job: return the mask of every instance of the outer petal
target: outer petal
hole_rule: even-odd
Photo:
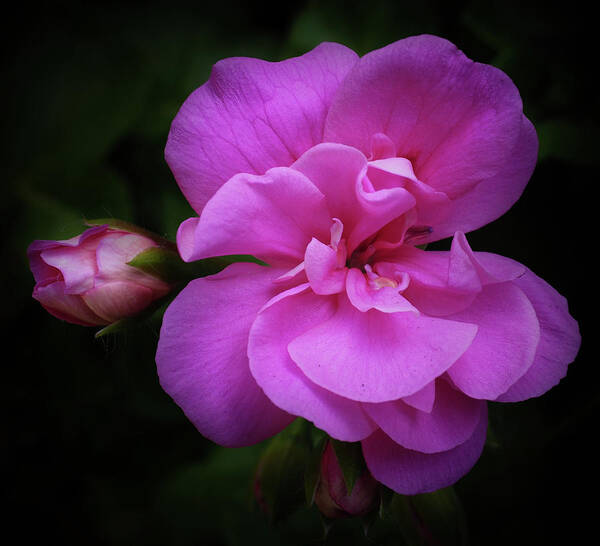
[[[474,398],[493,400],[503,393],[522,376],[532,364],[540,336],[539,323],[534,309],[525,294],[512,282],[487,285],[468,309],[449,317],[455,320],[464,320],[478,325],[479,329],[471,346],[447,372],[456,386],[466,394]]]
[[[566,375],[568,364],[574,360],[579,348],[581,341],[577,322],[569,315],[567,300],[546,282],[528,270],[525,274],[513,282],[523,291],[535,309],[540,328],[540,339],[533,362],[527,372],[503,394],[497,398],[498,401],[509,402],[516,402],[541,395],[557,384]],[[490,270],[503,267],[505,263],[513,261],[491,254],[476,253],[477,258]]]
[[[448,369],[471,344],[477,329],[476,325],[415,315],[411,312],[405,313],[382,313],[375,310],[360,312],[343,296],[339,296],[339,306],[334,316],[300,335],[289,344],[288,351],[293,360],[312,381],[324,388],[342,396],[358,401],[379,402],[394,400],[414,393]]]
[[[383,431],[379,430],[362,442],[363,453],[368,467],[375,479],[400,494],[411,495],[430,492],[453,484],[470,470],[481,454],[485,441],[487,426],[487,409],[483,404],[480,420],[473,434],[467,441],[448,451],[430,454],[408,450],[391,440]]]
[[[178,248],[185,262],[208,257],[232,254],[251,254],[272,264],[296,264],[303,260],[305,250],[312,237],[328,240],[330,235],[331,217],[323,195],[311,181],[302,174],[289,168],[274,168],[262,176],[243,174],[237,175],[224,184],[205,207],[198,222],[188,221],[183,223],[178,233]]]
[[[64,282],[57,281],[44,285],[37,284],[33,292],[33,298],[39,301],[46,310],[54,316],[62,320],[85,326],[100,325],[107,325],[109,321],[97,315],[90,310],[79,295],[74,295],[65,293],[66,288]]]
[[[28,246],[27,253],[31,270],[37,283],[41,283],[45,284],[49,281],[53,281],[59,278],[58,270],[45,262],[41,255],[46,252],[62,248],[73,249],[77,247],[86,251],[94,249],[101,235],[108,231],[108,226],[104,225],[102,226],[96,226],[86,230],[80,235],[67,240],[54,241],[52,240],[35,240]]]
[[[423,388],[412,395],[407,396],[402,398],[402,401],[412,407],[428,413],[432,411],[435,400],[435,381],[433,381]]]
[[[155,294],[151,288],[133,282],[125,281],[111,281],[93,288],[81,296],[83,300],[94,313],[110,322],[114,322],[122,318],[132,316],[138,313],[148,306],[155,298]],[[167,288],[164,293],[168,292]]]
[[[461,392],[453,388],[445,380],[439,380],[437,384],[435,402],[430,412],[424,412],[409,406],[401,401],[388,402],[379,404],[364,404],[366,411],[391,439],[406,448],[426,453],[434,453],[449,450],[463,443],[471,437],[480,420],[482,408],[486,402],[467,397]]]
[[[218,187],[237,173],[262,174],[274,166],[288,166],[310,147],[322,141],[324,120],[334,94],[344,77],[357,60],[355,52],[339,44],[324,43],[305,55],[275,63],[249,58],[233,58],[222,60],[214,66],[209,81],[195,91],[184,103],[172,124],[165,152],[166,159],[182,191],[194,209],[199,213]]]
[[[57,246],[42,252],[40,256],[46,264],[59,270],[65,283],[65,290],[67,294],[80,294],[94,286],[94,278],[97,270],[96,261],[96,257],[93,249],[88,249],[69,246]]]
[[[282,430],[293,418],[275,406],[268,400],[251,376],[246,353],[250,326],[261,306],[274,294],[276,287],[271,281],[283,271],[254,264],[233,264],[217,275],[192,281],[176,298],[167,309],[163,320],[156,358],[161,385],[172,397],[203,435],[219,444],[231,447],[248,445],[261,441]]]
[[[344,441],[359,441],[372,433],[376,427],[358,402],[346,399],[318,386],[309,380],[290,358],[287,348],[290,341],[315,325],[327,320],[335,311],[335,298],[318,296],[310,292],[300,294],[281,299],[261,312],[251,328],[248,350],[252,374],[269,398],[277,405],[290,413],[304,417],[336,439]]]
[[[98,274],[96,278],[100,283],[114,279],[121,281],[128,281],[146,286],[153,289],[165,290],[165,283],[157,278],[141,271],[134,267],[127,265],[129,261],[133,260],[138,254],[150,248],[158,245],[148,238],[134,233],[117,233],[106,235],[99,243],[96,250],[96,259]]]
[[[494,220],[503,214],[519,199],[533,172],[537,160],[538,148],[538,141],[536,132],[531,122],[523,116],[519,137],[504,167],[494,176],[484,179],[469,191],[454,199],[450,215],[441,222],[436,224],[433,232],[425,241],[438,240],[452,235],[457,230],[468,232],[476,229]]]
[[[518,163],[527,165],[526,172],[534,164],[537,151],[533,139],[526,137],[527,147],[517,151],[523,121],[522,104],[518,91],[508,76],[492,66],[472,62],[451,43],[438,37],[424,35],[404,39],[365,55],[344,80],[327,115],[324,140],[349,144],[369,154],[373,134],[380,133],[387,135],[395,145],[397,155],[411,160],[417,178],[435,190],[444,192],[451,200],[459,199],[484,181],[494,178],[502,187],[496,192],[490,180],[487,187],[495,193],[476,221],[477,225],[485,224],[503,213],[519,195],[525,183],[520,174],[516,178],[512,168],[516,151],[519,157]],[[436,235],[435,227],[429,241],[451,234],[450,225],[446,220],[446,234]],[[458,220],[462,213],[462,207],[452,215]]]

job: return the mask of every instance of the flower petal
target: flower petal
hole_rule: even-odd
[[[469,346],[478,328],[472,324],[422,316],[416,316],[412,313],[383,313],[373,310],[361,313],[342,294],[335,315],[296,337],[287,347],[292,359],[312,381],[324,388],[341,396],[359,401],[378,402],[393,400],[415,393],[450,367]]]
[[[489,199],[489,205],[476,214],[476,225],[482,225],[498,217],[516,200],[527,180],[523,180],[522,169],[516,174],[513,168],[515,153],[519,158],[518,163],[527,165],[526,172],[535,163],[536,149],[530,138],[520,139],[523,122],[522,104],[518,91],[509,77],[497,68],[471,61],[451,43],[439,37],[424,35],[404,39],[363,56],[340,86],[327,116],[325,127],[325,140],[354,146],[366,154],[370,152],[372,136],[378,133],[386,134],[395,144],[397,155],[411,160],[417,178],[435,190],[443,192],[452,200],[460,199],[488,179],[487,187],[493,188],[492,178],[503,187]],[[461,206],[451,214],[455,222],[444,221],[445,232],[437,234],[436,225],[428,240],[436,240],[451,234],[450,227],[461,229],[460,218],[466,208]],[[528,144],[522,151],[516,148],[523,143]]]
[[[306,175],[319,189],[325,196],[331,216],[341,220],[347,240],[347,251],[349,256],[361,242],[377,232],[381,228],[410,209],[415,205],[415,198],[403,187],[384,188],[376,191],[371,187],[368,192],[363,185],[368,166],[366,158],[359,150],[339,144],[323,143],[310,149],[291,166]]]
[[[516,402],[541,395],[557,384],[566,375],[568,366],[575,358],[580,347],[581,339],[577,323],[569,313],[567,300],[546,282],[528,270],[525,274],[514,282],[525,294],[534,307],[540,326],[540,339],[533,362],[525,374],[504,393],[496,399],[503,402]]]
[[[156,358],[160,382],[165,391],[171,396],[201,433],[216,443],[230,447],[249,445],[263,440],[282,430],[294,418],[272,404],[256,383],[250,372],[247,354],[248,335],[250,327],[259,309],[280,288],[271,282],[282,270],[250,264],[236,263],[214,276],[194,280],[180,293],[167,309],[163,320]]]
[[[469,307],[463,311],[448,317],[454,320],[459,320],[478,325],[479,329],[472,344],[448,371],[449,376],[458,388],[473,398],[493,400],[503,393],[522,376],[532,364],[540,336],[540,326],[534,309],[524,292],[511,282],[487,285]]]
[[[330,235],[331,215],[327,208],[323,195],[307,177],[297,171],[287,168],[274,168],[262,176],[242,174],[233,177],[223,185],[205,207],[198,222],[189,220],[182,224],[178,235],[179,250],[186,262],[209,257],[237,254],[250,254],[274,265],[294,265],[303,260],[306,247],[312,237],[328,240]]]
[[[141,284],[150,288],[165,291],[165,283],[159,279],[127,264],[143,251],[158,245],[147,237],[132,233],[127,234],[119,233],[106,235],[99,243],[96,250],[96,259],[98,271],[96,278],[97,283],[114,279],[130,281],[137,284]]]
[[[452,235],[456,229],[465,232],[472,231],[494,220],[503,214],[519,199],[533,172],[537,160],[538,144],[537,134],[531,122],[523,115],[519,136],[505,165],[496,175],[486,178],[467,192],[454,198],[451,212],[448,217],[436,225],[433,233],[425,241],[438,240]]]
[[[377,404],[364,404],[365,409],[370,416],[393,441],[408,449],[426,453],[433,453],[447,451],[463,443],[470,438],[479,422],[484,401],[472,399],[450,386],[447,381],[437,380],[435,402],[430,412],[424,412],[409,406],[401,401],[388,402]]]
[[[172,123],[165,152],[166,159],[182,191],[198,214],[210,198],[221,185],[237,173],[262,174],[274,166],[288,166],[310,147],[322,141],[324,120],[334,93],[347,73],[357,60],[356,53],[341,45],[325,42],[303,56],[274,63],[252,58],[231,58],[220,61],[214,66],[209,80],[188,97]]]
[[[359,441],[373,432],[376,428],[359,403],[339,396],[316,385],[308,379],[290,358],[287,348],[290,341],[315,325],[328,319],[335,311],[335,298],[318,296],[310,292],[304,292],[280,300],[262,311],[256,319],[250,333],[248,352],[252,374],[267,396],[278,406],[288,412],[308,419],[331,436],[342,441]]]
[[[432,411],[435,400],[435,381],[432,381],[420,390],[413,394],[402,398],[402,401],[412,407],[428,413]]]
[[[57,246],[44,251],[40,254],[41,258],[47,265],[55,268],[60,271],[64,280],[65,294],[80,294],[94,286],[94,278],[97,270],[95,250],[77,247],[67,246]]]
[[[37,284],[34,289],[33,294],[33,298],[39,301],[48,312],[59,319],[84,326],[101,325],[105,325],[111,322],[104,318],[100,317],[91,311],[79,295],[65,294],[66,288],[63,281],[56,281],[45,285]]]
[[[463,443],[450,450],[438,453],[428,454],[406,449],[396,443],[388,436],[383,431],[379,430],[362,442],[363,454],[368,467],[374,478],[400,494],[412,495],[430,492],[453,484],[471,469],[481,454],[485,442],[487,427],[487,407],[482,405],[480,420],[471,437]]]
[[[346,291],[348,298],[354,307],[360,311],[365,312],[374,309],[385,313],[408,312],[419,314],[418,310],[404,297],[399,292],[398,287],[385,286],[378,289],[374,289],[370,287],[364,274],[359,270],[355,268],[351,268],[347,273],[346,282]]]
[[[326,295],[338,293],[344,290],[346,280],[347,270],[344,266],[340,266],[338,251],[327,245],[313,238],[306,248],[304,263],[305,272],[313,290],[317,294]]]
[[[98,285],[87,291],[81,296],[83,300],[95,314],[105,319],[111,323],[126,317],[135,315],[147,307],[156,297],[152,289],[134,282],[124,281],[111,281],[103,284]],[[163,289],[166,294],[168,289]]]
[[[385,187],[405,187],[416,200],[417,220],[418,225],[436,226],[448,216],[451,205],[450,199],[442,192],[437,191],[417,179],[412,168],[410,161],[404,158],[392,157],[392,158],[370,161],[368,171],[369,180],[376,188]]]

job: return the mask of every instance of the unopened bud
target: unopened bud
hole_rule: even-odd
[[[154,301],[164,296],[171,290],[172,286],[164,280],[127,264],[146,249],[159,246],[158,242],[142,234],[101,225],[89,228],[80,235],[68,240],[57,241],[41,240],[34,241],[28,248],[28,258],[36,283],[33,294],[46,310],[59,319],[84,326],[107,325],[139,313]]]
[[[378,498],[378,484],[366,468],[357,479],[349,493],[344,476],[331,442],[327,446],[322,455],[320,471],[320,479],[315,496],[315,502],[323,515],[331,519],[349,516],[362,516],[373,510]]]

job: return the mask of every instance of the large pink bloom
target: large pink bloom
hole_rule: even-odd
[[[428,35],[402,40],[360,58],[342,45],[324,44],[300,58],[274,63],[250,59],[229,59],[216,64],[209,82],[191,95],[173,123],[166,154],[177,181],[200,216],[182,223],[178,235],[179,252],[186,261],[227,254],[252,254],[270,265],[234,264],[217,275],[190,282],[165,313],[157,355],[161,383],[203,435],[225,446],[255,444],[281,430],[296,416],[302,416],[340,441],[360,441],[371,475],[398,492],[412,495],[452,484],[472,467],[482,451],[487,425],[486,400],[517,401],[540,395],[561,380],[579,348],[579,332],[563,297],[524,266],[498,255],[472,252],[463,233],[497,218],[518,199],[534,167],[537,151],[536,132],[523,114],[519,94],[510,79],[498,69],[472,62],[448,42]],[[454,235],[450,252],[423,251],[414,245]]]

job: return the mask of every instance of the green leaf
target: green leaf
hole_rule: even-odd
[[[425,543],[421,533],[418,519],[414,509],[410,501],[410,497],[394,494],[391,502],[389,506],[389,516],[399,525],[399,529],[406,546],[423,546]]]
[[[310,438],[307,422],[301,419],[297,419],[271,441],[260,459],[257,470],[257,479],[263,503],[269,518],[272,522],[280,521],[297,509],[303,502],[305,498],[305,470],[311,454]]]
[[[317,444],[313,448],[305,469],[304,480],[306,501],[309,507],[313,504],[317,488],[319,483],[321,463],[323,452],[325,448],[327,440],[327,436],[323,435],[317,440]]]
[[[445,546],[464,546],[467,542],[467,528],[463,508],[453,488],[449,487],[430,493],[411,496],[404,496],[395,494],[389,508],[389,514],[399,525],[403,538],[408,546],[426,546],[432,544],[439,544]]]
[[[411,501],[426,529],[442,544],[453,544],[462,545],[467,543],[467,527],[463,508],[457,495],[451,486],[431,493],[413,496]]]
[[[366,469],[366,464],[363,457],[360,442],[344,442],[337,440],[331,439],[332,445],[342,472],[348,493],[350,495],[356,481],[363,473]]]

